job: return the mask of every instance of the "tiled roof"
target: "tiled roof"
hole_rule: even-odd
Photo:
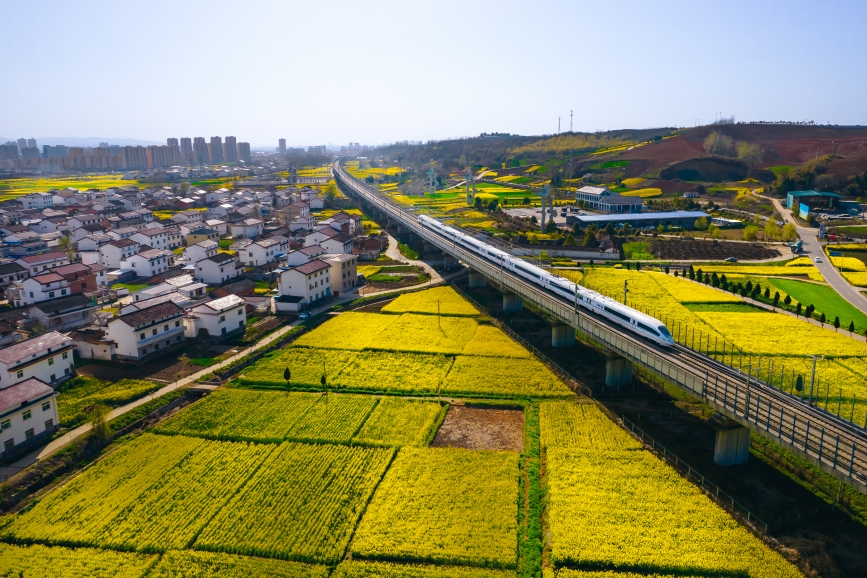
[[[244,300],[233,294],[207,302],[197,307],[207,307],[218,312],[231,308],[244,303]]]
[[[36,281],[41,284],[49,284],[53,282],[62,281],[65,279],[62,276],[53,272],[48,273],[32,277],[32,279]]]
[[[292,270],[298,271],[306,275],[314,273],[320,270],[325,269],[330,267],[330,265],[317,259],[304,264],[298,266],[291,269]]]
[[[113,246],[120,248],[126,247],[140,244],[130,239],[120,239],[112,241],[107,244]]]
[[[54,392],[53,388],[36,378],[30,378],[10,387],[0,390],[0,414],[4,414],[8,411],[23,406],[30,405],[26,402],[31,402],[39,399]]]
[[[134,328],[151,323],[157,320],[168,318],[183,312],[182,308],[172,302],[166,302],[144,309],[118,317],[117,319]]]
[[[62,275],[80,272],[84,272],[86,273],[90,272],[90,268],[88,266],[81,263],[72,263],[74,264],[60,266],[55,268],[51,269],[52,272],[57,274]]]
[[[4,275],[12,273],[18,273],[27,270],[19,264],[14,262],[0,264],[0,275]]]
[[[38,264],[50,261],[64,259],[68,259],[64,253],[60,252],[50,252],[45,254],[26,256],[19,259],[19,260],[29,264]]]
[[[218,264],[223,264],[227,262],[234,261],[235,257],[232,255],[225,253],[216,253],[218,254],[205,258],[204,260],[212,261]]]
[[[61,311],[80,309],[91,306],[95,308],[91,299],[81,293],[64,297],[38,302],[32,306],[47,314],[54,314]]]
[[[149,237],[160,235],[167,233],[162,229],[153,229],[149,229],[139,230],[137,234],[140,234]]]
[[[55,350],[71,342],[69,338],[55,331],[51,331],[40,336],[17,343],[0,349],[0,362],[10,365],[47,351],[50,348]]]

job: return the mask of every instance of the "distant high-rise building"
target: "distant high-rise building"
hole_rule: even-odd
[[[167,146],[177,146],[179,145],[178,140],[177,138],[167,138]]]
[[[224,146],[224,162],[238,162],[238,148],[235,136],[226,136]]]
[[[27,148],[27,143],[26,139],[20,137],[17,141],[17,145],[20,153],[23,153],[23,149]]]
[[[121,147],[118,145],[110,145],[106,148],[108,148],[108,154],[112,156],[119,155],[121,154]]]
[[[278,150],[280,155],[285,157],[286,153],[286,140],[282,138],[278,140]]]
[[[43,158],[60,158],[68,156],[68,148],[64,145],[59,145],[53,146],[47,145],[43,145]]]
[[[180,150],[182,154],[193,153],[192,143],[191,139],[188,137],[184,137],[180,139]]]
[[[19,152],[17,144],[13,141],[8,141],[7,143],[0,145],[0,160],[17,160],[19,157]]]
[[[252,162],[250,144],[246,142],[241,142],[237,144],[239,160],[249,164]]]
[[[325,145],[322,145],[318,146],[309,146],[308,149],[308,154],[316,154],[323,155],[327,154],[326,151],[326,147]]]
[[[100,142],[99,145],[99,147],[103,148],[108,149],[109,145],[107,142]]]
[[[36,139],[30,138],[31,139],[27,139],[27,147],[30,148],[37,148],[38,150],[38,147]]]
[[[140,146],[126,146],[121,148],[121,168],[132,169],[143,169],[148,168],[148,160],[147,153],[144,147]]]
[[[209,148],[203,137],[195,137],[193,144],[193,161],[197,164],[208,164],[210,161]]]
[[[35,147],[26,147],[22,152],[22,157],[25,159],[40,159],[40,154],[39,149]]]
[[[219,163],[224,161],[223,153],[222,140],[220,136],[215,136],[210,138],[210,142],[208,146],[209,151],[210,163]]]

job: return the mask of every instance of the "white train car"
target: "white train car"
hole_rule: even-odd
[[[619,325],[632,332],[663,346],[670,346],[674,344],[674,339],[663,323],[656,319],[609,298],[542,269],[509,254],[425,215],[418,216],[421,225],[434,231],[445,238],[495,265],[500,266],[545,291],[571,303],[576,303],[580,306]]]

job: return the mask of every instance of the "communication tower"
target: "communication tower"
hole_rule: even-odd
[[[434,168],[435,161],[432,160],[430,168],[428,175],[429,175],[429,192],[431,195],[435,194],[436,188],[436,174]]]
[[[474,205],[476,192],[476,188],[474,180],[472,174],[472,169],[468,167],[466,174],[466,203],[471,206]]]

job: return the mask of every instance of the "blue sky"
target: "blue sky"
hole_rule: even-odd
[[[811,120],[841,124],[867,124],[867,46],[864,42],[867,2],[722,2],[686,1],[528,2],[420,1],[382,2],[176,1],[120,2],[0,0],[0,31],[4,54],[0,72],[0,135],[5,137],[76,136],[122,137],[161,141],[167,137],[233,135],[254,145],[272,145],[282,136],[291,144],[368,143],[449,138],[495,131],[525,134],[556,133],[558,116],[567,131],[572,108],[576,131],[682,125],[713,121],[716,112],[742,120]]]

